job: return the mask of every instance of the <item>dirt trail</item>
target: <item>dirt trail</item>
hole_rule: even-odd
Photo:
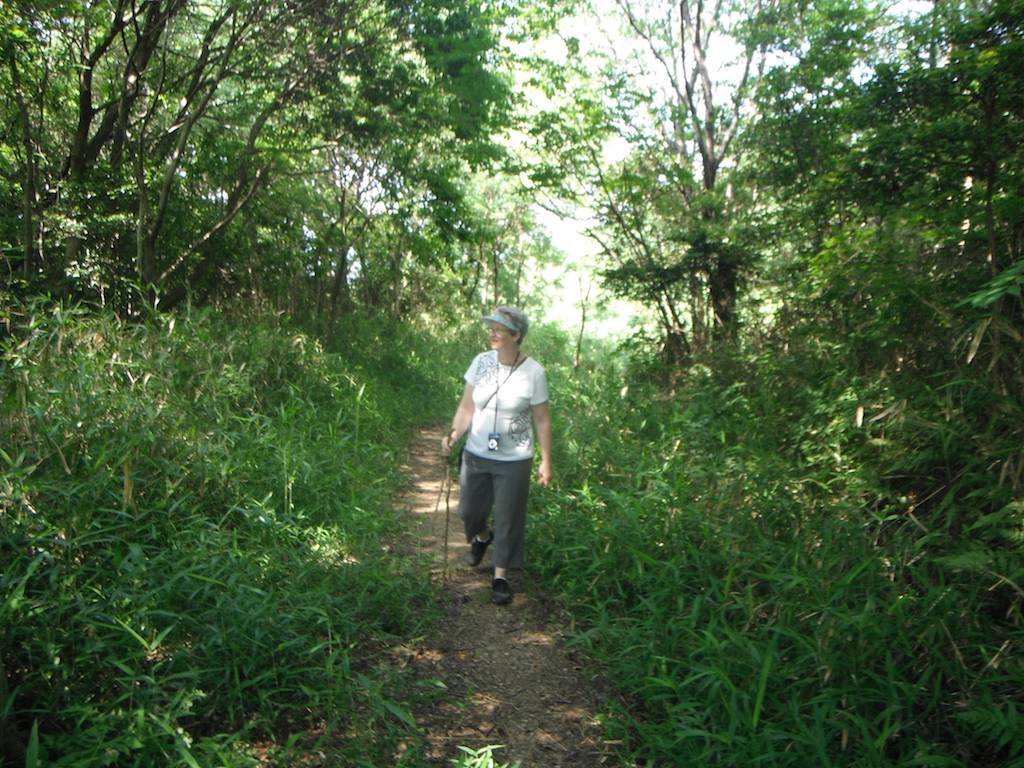
[[[458,488],[454,470],[450,502],[447,569],[444,563],[446,500],[439,493],[445,469],[438,450],[445,426],[422,429],[412,442],[407,470],[410,480],[403,502],[413,520],[414,545],[437,557],[433,577],[446,585],[447,613],[437,634],[410,652],[410,662],[422,680],[443,680],[455,703],[415,714],[428,739],[430,758],[434,764],[448,766],[460,755],[459,745],[474,749],[489,745],[505,745],[494,754],[498,763],[520,763],[523,768],[614,766],[613,745],[602,740],[596,717],[602,697],[600,680],[588,673],[563,646],[558,618],[529,581],[529,571],[511,573],[510,583],[515,594],[512,605],[501,608],[490,603],[491,552],[476,570],[461,563],[467,549],[457,512]]]

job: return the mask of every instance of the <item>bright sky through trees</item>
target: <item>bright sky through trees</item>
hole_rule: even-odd
[[[634,302],[617,299],[602,288],[599,273],[601,260],[599,244],[585,233],[587,228],[594,226],[593,211],[561,201],[550,201],[553,206],[534,205],[533,210],[538,223],[547,231],[552,243],[564,256],[562,263],[549,266],[543,273],[544,283],[559,285],[558,300],[547,307],[548,319],[570,330],[579,328],[582,303],[588,303],[587,332],[600,337],[621,338],[635,330],[646,320],[645,309]],[[571,55],[566,40],[579,42],[578,57],[598,64],[597,56],[623,50],[629,41],[620,35],[619,12],[614,0],[593,0],[594,10],[581,9],[576,15],[562,19],[557,33],[530,44],[531,48],[551,61],[566,63]],[[628,142],[620,136],[613,136],[604,145],[604,161],[609,164],[618,162],[630,152]],[[552,106],[537,89],[528,89],[534,105]]]
[[[600,78],[608,76],[598,68],[612,66],[618,73],[624,73],[633,87],[649,93],[648,108],[635,110],[629,122],[619,127],[623,131],[604,142],[603,161],[607,167],[622,161],[633,149],[624,134],[659,133],[654,110],[671,110],[676,95],[665,71],[672,63],[654,54],[651,47],[632,30],[624,12],[628,8],[651,19],[664,18],[674,27],[678,22],[678,9],[653,3],[630,3],[623,0],[593,0],[590,7],[562,21],[557,32],[534,45],[543,57],[569,65],[571,58],[583,62],[590,72],[591,86],[601,90]],[[607,312],[590,328],[600,335],[618,336],[629,332],[647,316],[635,303],[613,300],[601,285],[597,275],[601,248],[585,231],[596,224],[593,208],[560,200],[548,207],[534,206],[538,222],[547,230],[555,247],[565,255],[563,263],[546,268],[544,281],[561,283],[561,299],[550,311],[562,325],[571,328],[578,324],[579,306],[589,288],[591,303],[607,303]],[[726,32],[715,30],[707,49],[707,62],[713,87],[724,104],[743,75],[743,49]],[[892,17],[915,17],[928,11],[932,5],[918,0],[901,0],[886,10]],[[531,95],[541,106],[550,106],[549,100],[535,90]],[[782,64],[778,52],[769,56],[769,63]],[[726,155],[722,167],[732,167],[733,159]],[[743,107],[748,119],[752,105]],[[872,72],[866,64],[863,68],[866,77]],[[697,164],[701,158],[694,153]]]

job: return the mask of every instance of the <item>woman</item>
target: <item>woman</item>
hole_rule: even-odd
[[[477,355],[464,376],[466,384],[449,433],[442,441],[443,454],[450,454],[453,444],[468,431],[460,476],[459,512],[470,548],[465,560],[469,566],[479,565],[489,545],[493,544],[494,573],[492,583],[492,601],[500,606],[510,603],[513,597],[507,578],[509,568],[522,568],[526,510],[531,472],[534,456],[534,422],[541,453],[538,481],[544,487],[551,482],[551,425],[546,374],[542,366],[522,352],[521,346],[528,329],[528,320],[522,310],[503,305],[482,319],[489,331],[490,350]],[[488,530],[488,517],[493,505],[494,529]]]

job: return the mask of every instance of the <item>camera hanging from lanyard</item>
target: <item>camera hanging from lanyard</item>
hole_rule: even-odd
[[[501,434],[498,431],[498,406],[497,395],[501,386],[508,381],[520,365],[526,358],[520,361],[518,351],[515,363],[503,382],[497,384],[495,391],[489,399],[494,398],[494,423],[493,430],[487,435],[487,450],[491,452],[499,451]],[[485,403],[485,409],[487,404]]]

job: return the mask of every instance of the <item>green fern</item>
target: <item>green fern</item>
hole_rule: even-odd
[[[1012,701],[1006,702],[1004,706],[997,706],[989,700],[957,715],[957,719],[969,725],[994,746],[1001,750],[1007,750],[1010,756],[1017,757],[1024,755],[1024,717]]]

